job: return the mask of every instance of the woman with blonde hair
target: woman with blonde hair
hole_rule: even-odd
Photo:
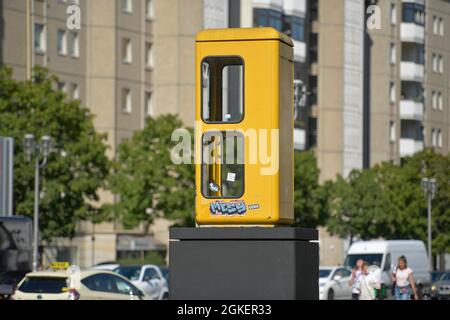
[[[413,277],[413,272],[407,265],[407,260],[405,256],[401,256],[398,260],[398,264],[394,271],[392,275],[392,280],[395,285],[395,296],[396,300],[410,300],[411,296],[411,288],[414,295],[414,299],[418,300],[417,290],[415,284],[414,275]]]

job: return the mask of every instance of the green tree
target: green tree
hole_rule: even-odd
[[[337,234],[342,237],[350,236],[351,238],[356,237],[363,239],[369,239],[377,237],[384,232],[386,217],[386,203],[384,194],[380,186],[377,182],[376,172],[372,170],[361,171],[355,170],[350,173],[348,179],[343,179],[340,175],[333,185],[329,200],[331,213],[327,225],[329,229],[333,234]]]
[[[183,127],[181,122],[175,115],[165,115],[155,119],[148,117],[146,121],[145,129],[134,134],[130,140],[126,140],[119,146],[117,158],[113,165],[113,171],[108,180],[108,184],[111,191],[118,196],[119,201],[115,204],[105,206],[105,209],[122,222],[126,228],[133,228],[144,222],[147,231],[156,217],[164,217],[177,222],[181,225],[194,226],[194,205],[195,193],[194,164],[175,165],[171,159],[171,150],[178,142],[173,142],[171,138],[173,131]]]
[[[28,161],[22,149],[22,141],[26,133],[34,134],[36,138],[49,134],[53,139],[53,149],[47,165],[41,172],[40,229],[42,237],[47,240],[57,236],[64,237],[74,237],[76,223],[81,220],[100,221],[104,218],[94,204],[99,198],[97,193],[109,171],[109,162],[106,156],[105,136],[98,134],[93,127],[93,117],[89,110],[80,106],[80,101],[69,101],[64,93],[56,90],[57,78],[51,76],[42,68],[35,68],[33,81],[17,81],[12,78],[12,70],[3,66],[0,70],[0,135],[9,136],[15,138],[14,189],[14,205],[16,215],[33,216],[34,188],[34,165]]]
[[[295,176],[294,185],[294,203],[295,225],[300,227],[315,228],[320,225],[324,225],[328,217],[328,212],[327,201],[330,183],[327,183],[323,186],[319,184],[320,171],[318,167],[315,155],[313,151],[305,151],[303,152],[296,152],[294,156],[294,172]]]
[[[354,170],[346,180],[340,177],[334,182],[329,200],[331,215],[327,225],[330,231],[343,237],[350,236],[355,236],[362,239],[369,239],[382,237],[388,239],[419,239],[427,242],[427,217],[426,210],[427,204],[425,196],[421,188],[421,179],[425,177],[435,178],[438,183],[438,192],[433,203],[433,250],[435,254],[450,251],[450,158],[435,152],[430,148],[405,160],[402,166],[385,163],[364,171]]]

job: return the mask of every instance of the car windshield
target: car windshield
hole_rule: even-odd
[[[319,272],[319,278],[325,278],[329,276],[332,270],[330,269],[320,269]]]
[[[168,281],[169,273],[169,268],[165,267],[161,267],[160,269],[164,278]]]
[[[140,275],[142,267],[140,266],[130,266],[126,267],[120,267],[115,269],[114,272],[115,272],[123,276],[132,281],[136,281],[139,280]]]
[[[68,288],[67,278],[59,277],[27,277],[24,281],[19,288],[19,291],[26,293],[39,293],[56,294],[64,292],[64,288]]]
[[[450,273],[444,273],[439,280],[442,281],[450,281]]]
[[[372,265],[381,266],[381,264],[383,256],[382,254],[349,254],[351,255],[347,255],[344,265],[348,267],[352,268],[356,266],[356,262],[361,259],[366,262],[370,266]]]

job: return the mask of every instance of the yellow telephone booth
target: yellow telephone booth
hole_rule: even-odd
[[[214,226],[258,225],[267,226],[289,224],[293,222],[293,188],[294,182],[293,157],[293,43],[291,39],[272,28],[245,28],[241,29],[226,29],[204,30],[197,35],[196,48],[196,220],[199,225]]]

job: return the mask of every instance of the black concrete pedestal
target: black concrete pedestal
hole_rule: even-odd
[[[284,227],[282,228],[174,228],[170,229],[169,263],[170,267],[169,292],[170,300],[303,300],[318,299],[318,282],[319,252],[318,243],[310,241],[318,240],[317,230]]]

